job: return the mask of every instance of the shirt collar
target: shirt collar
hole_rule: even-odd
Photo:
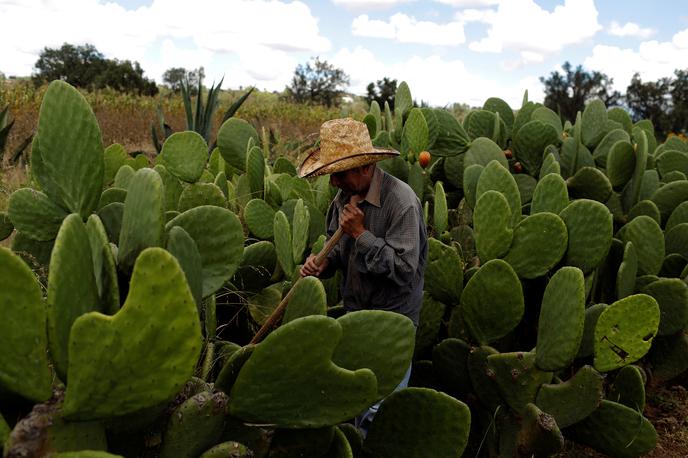
[[[368,192],[362,201],[365,201],[379,208],[381,207],[380,197],[383,178],[384,173],[380,168],[376,166],[374,172]],[[339,202],[342,207],[348,202],[346,195],[339,189],[334,199]]]
[[[374,170],[374,174],[372,178],[370,186],[366,195],[363,200],[379,208],[381,206],[380,201],[380,197],[381,187],[383,175],[381,170],[376,166]]]

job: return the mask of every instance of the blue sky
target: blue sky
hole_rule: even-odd
[[[675,68],[688,68],[688,0],[617,0],[325,0],[319,1],[255,0],[114,0],[0,0],[0,70],[6,75],[29,75],[42,47],[59,47],[63,42],[93,44],[109,58],[139,60],[147,75],[159,82],[166,68],[204,66],[209,81],[224,76],[224,88],[254,85],[266,90],[282,90],[289,82],[295,66],[317,55],[344,69],[351,77],[350,91],[363,94],[368,83],[386,76],[409,82],[413,96],[439,106],[457,102],[479,105],[489,96],[500,96],[517,108],[526,88],[532,100],[542,100],[542,85],[538,78],[560,68],[564,61],[613,76],[616,88],[623,92],[635,71],[646,81],[672,75]]]

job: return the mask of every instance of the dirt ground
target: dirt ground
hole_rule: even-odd
[[[646,402],[645,415],[655,427],[658,435],[657,446],[654,450],[643,457],[648,458],[688,458],[688,391],[683,385],[648,387]],[[608,456],[597,452],[589,448],[567,442],[565,451],[559,454],[556,458],[602,458]]]

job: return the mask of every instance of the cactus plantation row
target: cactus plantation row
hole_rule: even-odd
[[[656,430],[643,415],[646,384],[668,381],[688,370],[688,200],[688,145],[675,137],[658,146],[649,121],[633,124],[626,113],[593,100],[573,125],[526,97],[516,113],[501,99],[490,98],[461,123],[443,109],[414,108],[407,84],[398,86],[394,113],[373,103],[365,120],[375,146],[397,148],[401,156],[378,163],[389,173],[409,183],[423,203],[431,235],[419,330],[402,314],[369,310],[345,314],[338,302],[338,277],[325,280],[308,277],[297,284],[280,326],[258,345],[246,344],[297,279],[299,263],[324,245],[325,214],[334,192],[326,176],[310,181],[297,178],[294,164],[283,157],[268,164],[269,153],[250,123],[231,117],[222,126],[210,158],[206,141],[196,132],[178,132],[167,138],[153,164],[115,144],[104,149],[97,121],[82,95],[64,82],[52,82],[43,100],[30,162],[30,185],[11,194],[7,214],[0,214],[0,240],[14,233],[11,250],[0,247],[0,443],[4,456],[106,457],[110,456],[213,457],[366,457],[553,456],[570,440],[615,457],[637,457],[655,448]],[[348,421],[368,406],[385,398],[365,439]],[[413,360],[411,388],[393,391]]]

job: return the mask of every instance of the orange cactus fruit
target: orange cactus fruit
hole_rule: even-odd
[[[419,155],[419,165],[424,168],[425,168],[429,165],[431,157],[430,153],[427,151],[422,151]]]
[[[506,158],[511,159],[513,156],[513,154],[511,150],[510,149],[506,149],[505,151],[504,149],[504,154]]]

